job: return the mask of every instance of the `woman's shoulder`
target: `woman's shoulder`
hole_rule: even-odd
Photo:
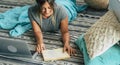
[[[57,19],[62,20],[67,16],[67,11],[62,5],[56,4],[55,5],[55,17],[56,15]]]
[[[54,7],[55,12],[57,15],[61,15],[62,16],[67,14],[67,11],[64,7],[64,6],[57,4],[55,4],[55,9]]]
[[[62,5],[56,4],[54,5],[55,7],[54,6],[55,10],[60,11],[65,11],[65,9]]]

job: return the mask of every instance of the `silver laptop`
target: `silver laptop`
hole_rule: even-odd
[[[0,55],[10,57],[19,57],[28,58],[32,58],[32,55],[29,49],[28,48],[27,44],[26,43],[22,41],[12,40],[1,38],[0,39]]]

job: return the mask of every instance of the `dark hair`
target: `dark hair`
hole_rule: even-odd
[[[36,0],[37,6],[38,4],[39,11],[40,13],[42,9],[42,5],[43,6],[45,2],[48,2],[53,10],[54,8],[54,1],[56,0]]]

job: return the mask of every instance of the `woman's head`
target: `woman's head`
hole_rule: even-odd
[[[54,8],[54,0],[36,0],[36,1],[38,5],[39,11],[43,16],[44,17],[48,17],[53,14]]]

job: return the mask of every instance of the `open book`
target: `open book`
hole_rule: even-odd
[[[44,50],[42,54],[43,56],[44,61],[50,61],[57,60],[70,58],[70,56],[67,52],[63,52],[63,48],[57,48],[59,49],[48,50]]]

